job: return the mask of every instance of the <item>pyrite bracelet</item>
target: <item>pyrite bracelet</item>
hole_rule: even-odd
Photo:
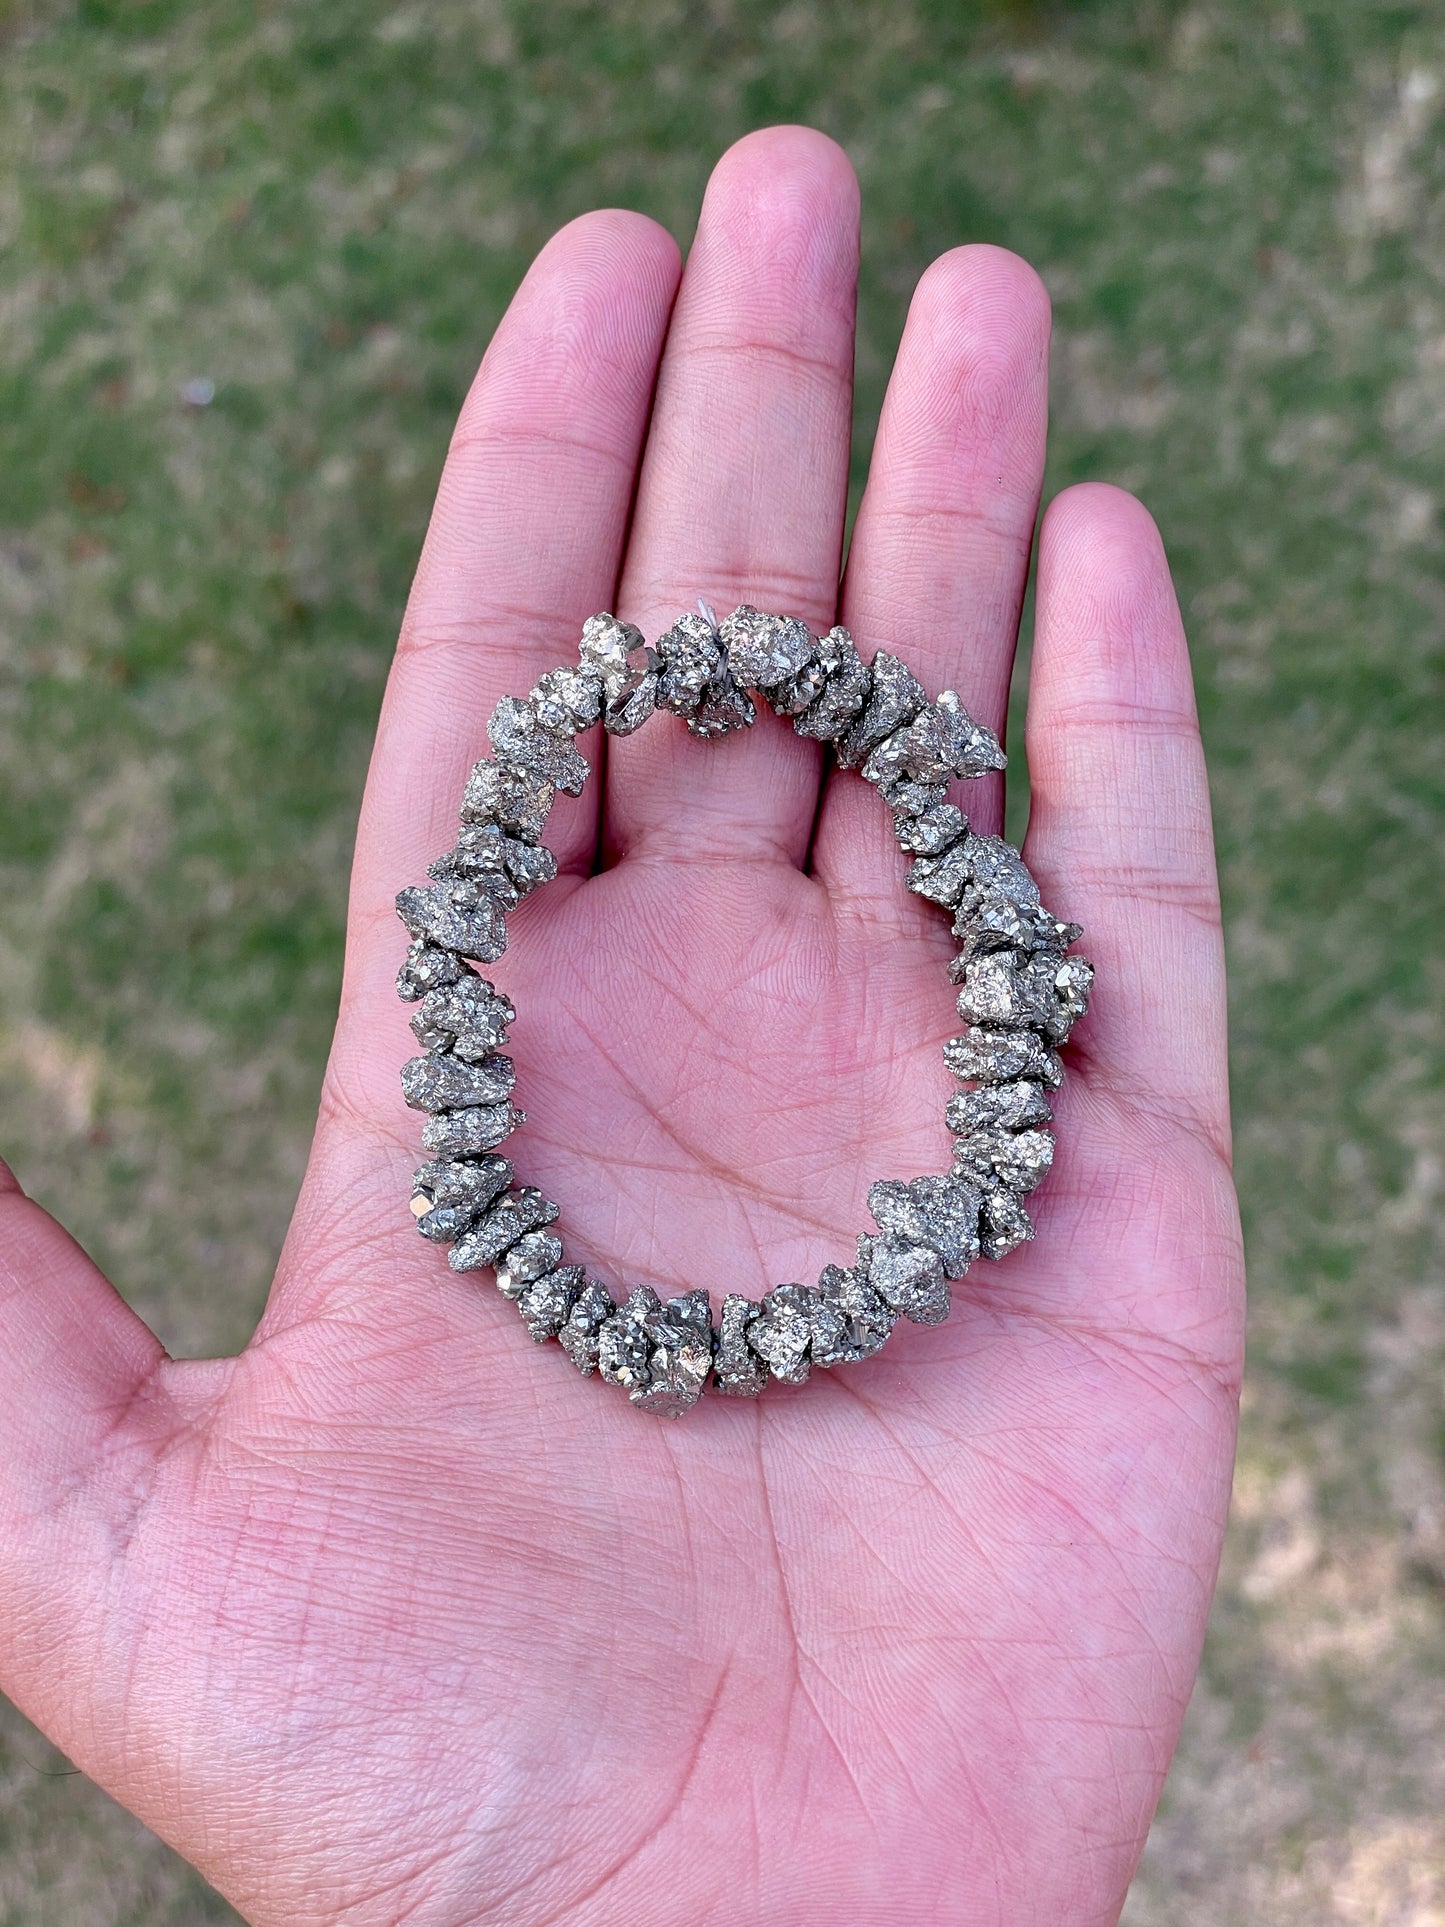
[[[602,612],[584,623],[577,663],[544,674],[525,698],[503,697],[486,726],[494,755],[476,764],[466,785],[456,846],[429,866],[430,883],[401,890],[396,908],[413,940],[396,983],[401,998],[419,1005],[410,1023],[423,1051],[401,1073],[406,1102],[428,1115],[421,1135],[430,1159],[416,1173],[410,1206],[423,1237],[450,1247],[449,1264],[460,1273],[489,1266],[536,1342],[557,1338],[577,1369],[621,1385],[639,1408],[675,1418],[693,1406],[706,1386],[740,1397],[878,1352],[899,1318],[930,1325],[947,1317],[951,1285],[978,1255],[997,1260],[1035,1235],[1024,1201],[1052,1163],[1050,1094],[1063,1078],[1057,1049],[1087,1006],[1093,966],[1067,952],[1081,929],[1051,916],[1018,852],[998,837],[974,835],[946,786],[1005,766],[998,740],[946,690],[933,702],[899,658],[882,650],[866,666],[843,626],[816,638],[801,621],[740,606],[720,624],[702,602],[649,646],[636,628]],[[948,1173],[873,1183],[866,1200],[878,1230],[859,1238],[852,1266],[827,1265],[816,1286],[779,1284],[757,1301],[729,1293],[715,1328],[705,1289],[662,1300],[646,1285],[618,1305],[605,1285],[565,1260],[556,1204],[515,1176],[498,1147],[525,1116],[513,1106],[514,1067],[501,1051],[515,1009],[471,964],[501,957],[509,911],[557,872],[541,836],[557,791],[579,795],[590,770],[574,739],[599,719],[612,735],[632,733],[660,707],[706,738],[754,723],[752,690],[881,792],[910,865],[907,887],[947,911],[961,948],[949,968],[966,1031],[944,1044],[945,1061],[962,1086],[944,1112],[955,1143]]]

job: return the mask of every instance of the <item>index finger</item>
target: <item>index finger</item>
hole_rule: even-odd
[[[660,225],[637,213],[605,209],[576,218],[550,239],[528,271],[487,349],[453,435],[386,693],[358,833],[352,919],[380,908],[390,917],[393,897],[449,839],[466,770],[486,749],[485,721],[502,695],[524,695],[539,674],[574,657],[584,618],[612,603],[662,343],[680,270],[678,245]],[[592,783],[578,804],[549,823],[549,840],[562,867],[591,868],[601,783]],[[600,729],[583,744],[596,762]]]
[[[387,687],[361,813],[352,876],[341,1005],[312,1153],[288,1249],[303,1249],[327,1198],[353,1197],[357,1153],[369,1160],[380,1143],[391,1157],[414,1163],[413,1127],[397,1074],[410,1040],[393,985],[407,941],[393,909],[397,890],[424,877],[429,860],[455,838],[458,804],[471,763],[488,754],[486,720],[503,695],[524,695],[539,675],[574,658],[585,617],[612,605],[661,347],[680,268],[678,246],[665,229],[641,214],[608,209],[581,216],[552,237],[531,266],[483,358],[455,430]],[[561,868],[586,873],[595,853],[600,782],[594,775],[581,798],[556,811],[547,838]],[[263,1328],[271,1328],[317,1285],[310,1268],[283,1260]],[[579,742],[595,766],[601,754],[596,727]]]
[[[527,273],[485,354],[454,433],[387,688],[359,824],[350,903],[344,1024],[350,1013],[352,982],[394,974],[400,953],[393,898],[454,835],[457,806],[469,766],[488,751],[484,727],[493,706],[505,694],[525,695],[538,674],[574,658],[583,620],[612,602],[660,352],[680,268],[678,246],[666,230],[640,214],[608,209],[579,217],[551,238]],[[601,783],[594,780],[576,803],[557,813],[548,838],[562,869],[591,867]],[[580,745],[597,763],[599,728]],[[395,1095],[394,1066],[388,1066],[387,1109]],[[383,958],[370,963],[379,936]]]

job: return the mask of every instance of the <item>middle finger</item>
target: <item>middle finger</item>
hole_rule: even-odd
[[[833,141],[811,129],[782,125],[747,135],[724,154],[711,176],[668,335],[619,594],[619,611],[652,641],[701,595],[722,619],[739,601],[799,617],[815,630],[826,630],[834,619],[846,503],[858,249],[859,188],[848,158]],[[761,706],[755,726],[710,743],[690,742],[677,725],[609,743],[604,842],[611,853],[663,857],[757,856],[801,864],[807,850],[818,794],[819,752]]]

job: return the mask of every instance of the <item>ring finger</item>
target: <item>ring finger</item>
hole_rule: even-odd
[[[953,686],[971,712],[1001,735],[1042,477],[1046,431],[1049,300],[1039,278],[1023,260],[994,246],[960,246],[932,263],[917,287],[889,385],[843,584],[843,614],[866,657],[880,646],[900,654],[931,694]],[[902,871],[885,810],[851,775],[838,771],[830,781],[819,823],[814,868],[843,905],[896,924],[918,907],[902,893]],[[981,832],[998,830],[1003,793],[996,777],[968,783],[957,798]]]

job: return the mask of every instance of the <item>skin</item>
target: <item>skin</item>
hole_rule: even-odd
[[[913,297],[840,590],[858,240],[858,186],[842,150],[813,130],[780,126],[740,140],[715,168],[684,273],[671,236],[631,211],[585,214],[541,250],[486,353],[453,441],[388,687],[357,840],[341,1010],[305,1183],[261,1326],[241,1357],[173,1362],[58,1225],[7,1180],[0,1212],[0,1683],[78,1764],[187,1856],[255,1923],[796,1926],[1078,1927],[1117,1919],[1194,1680],[1226,1515],[1241,1359],[1242,1255],[1229,1163],[1222,950],[1208,803],[1185,642],[1158,532],[1131,496],[1093,484],[1057,496],[1042,521],[1027,746],[1034,790],[1026,856],[1052,909],[1085,925],[1099,985],[1073,1043],[1035,1245],[969,1273],[942,1328],[901,1327],[881,1358],[746,1402],[709,1397],[678,1426],[647,1417],[528,1337],[486,1275],[455,1277],[405,1208],[419,1132],[396,1078],[413,1045],[391,983],[405,944],[391,897],[452,840],[457,800],[493,702],[572,654],[583,616],[610,606],[654,636],[698,595],[845,623],[1001,726],[1044,460],[1048,298],[1030,267],[994,247],[962,246],[932,263]],[[630,740],[583,743],[598,773],[548,826],[564,875],[516,914],[512,949],[491,974],[518,1002],[513,1051],[529,1123],[505,1148],[562,1205],[569,1248],[617,1287],[761,1291],[849,1258],[869,1180],[940,1169],[950,1009],[947,920],[906,891],[879,800],[766,712],[751,733],[704,745],[664,717]],[[999,827],[995,780],[965,798],[976,829]]]

